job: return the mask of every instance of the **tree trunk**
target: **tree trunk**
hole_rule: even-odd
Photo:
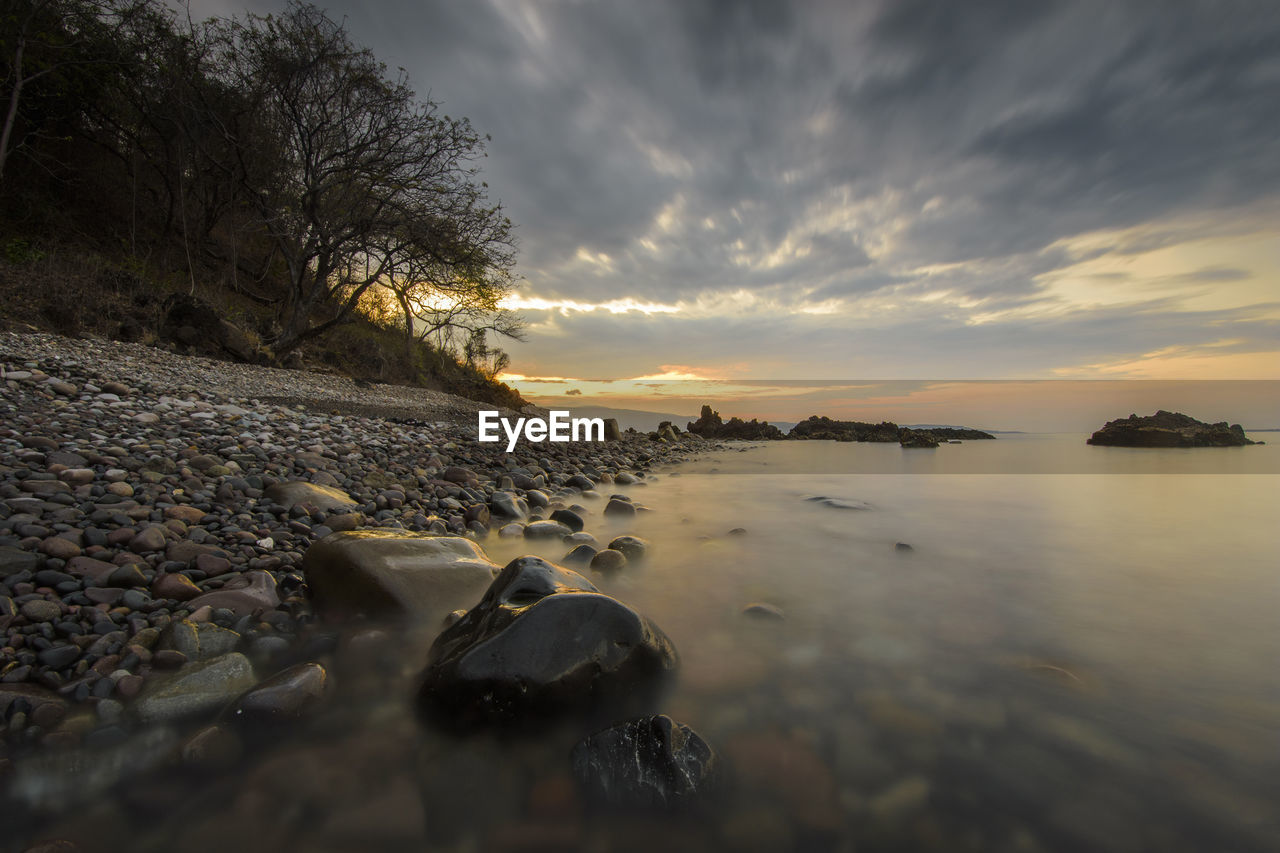
[[[14,79],[14,83],[0,136],[0,181],[2,181],[5,167],[10,151],[10,147],[13,130],[16,123],[20,98],[25,81],[23,77],[23,59],[25,48],[25,32],[19,32],[17,43],[13,59],[12,72]]]

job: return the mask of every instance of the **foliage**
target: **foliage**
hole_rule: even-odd
[[[142,281],[159,282],[237,309],[280,360],[304,344],[327,347],[343,326],[359,325],[383,352],[377,357],[414,365],[405,378],[416,382],[456,355],[470,377],[493,377],[505,355],[485,343],[485,332],[519,338],[523,323],[500,306],[516,285],[513,226],[478,176],[486,140],[464,119],[442,115],[434,102],[417,98],[403,71],[393,74],[318,7],[292,1],[282,14],[194,22],[158,0],[10,0],[0,8],[0,242],[9,263],[30,264],[40,259],[37,249],[77,247]]]

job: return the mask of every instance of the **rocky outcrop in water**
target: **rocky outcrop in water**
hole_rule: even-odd
[[[523,723],[558,712],[587,711],[596,713],[648,704],[677,664],[676,653],[668,638],[655,624],[625,604],[598,591],[586,578],[531,555],[511,561],[472,610],[438,636],[430,651],[419,694],[420,705],[430,720],[454,729],[483,724]]]
[[[916,430],[904,428],[899,433],[899,443],[904,448],[922,448],[926,449],[939,447],[940,442],[930,431]]]
[[[1109,421],[1086,441],[1089,445],[1131,447],[1220,447],[1249,445],[1259,443],[1249,440],[1239,424],[1229,425],[1225,421],[1212,424],[1199,421],[1185,414],[1159,410],[1153,416],[1142,417],[1132,414],[1127,418]]]
[[[937,442],[955,440],[990,440],[996,437],[980,430],[954,427],[931,427],[927,429],[911,429],[888,421],[875,424],[867,422],[833,420],[827,417],[814,415],[794,426],[788,434],[789,439],[798,439],[871,442],[896,442],[903,443],[903,439],[922,434],[932,436]],[[938,446],[914,443],[906,446]]]
[[[574,776],[589,799],[609,806],[644,809],[664,809],[688,805],[715,793],[719,779],[719,764],[713,749],[691,728],[664,715],[654,715],[624,722],[589,736],[575,745],[571,755]]]
[[[837,421],[824,416],[814,415],[794,426],[787,435],[793,439],[831,440],[837,441],[894,442],[899,441],[899,426],[890,422],[875,424],[853,421]]]
[[[786,436],[776,427],[758,420],[744,421],[737,417],[731,418],[728,422],[724,422],[719,414],[708,405],[704,405],[701,410],[699,420],[687,423],[687,432],[707,439],[752,440],[781,440]],[[670,440],[675,440],[676,436],[672,431]]]

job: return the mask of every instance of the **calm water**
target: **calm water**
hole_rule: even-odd
[[[1274,803],[1280,764],[1280,558],[1276,532],[1280,447],[1143,451],[1084,447],[1083,436],[1017,436],[908,452],[892,444],[781,443],[709,455],[641,486],[618,488],[654,510],[625,525],[606,523],[594,503],[587,529],[603,541],[626,531],[652,540],[652,559],[597,584],[650,616],[669,634],[682,656],[682,675],[661,709],[702,733],[731,765],[733,785],[723,801],[702,813],[657,820],[584,814],[568,782],[566,752],[577,733],[458,741],[421,729],[403,701],[421,659],[333,665],[340,694],[327,715],[290,743],[258,745],[232,771],[139,782],[120,795],[104,795],[95,813],[49,827],[126,838],[134,849],[164,849],[179,837],[189,849],[395,849],[774,850],[1175,851],[1280,849],[1280,810]],[[557,560],[566,549],[493,538],[484,545],[497,563],[530,551]],[[754,601],[783,608],[782,622],[753,621],[740,611]]]

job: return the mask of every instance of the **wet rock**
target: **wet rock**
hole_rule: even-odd
[[[743,615],[755,619],[770,621],[780,621],[786,618],[782,609],[772,604],[761,602],[757,602],[746,605],[743,610]]]
[[[325,519],[326,525],[332,530],[336,532],[343,532],[357,529],[361,524],[363,520],[363,514],[358,512],[332,514]]]
[[[335,617],[361,612],[371,616],[435,618],[451,610],[471,605],[483,592],[499,569],[474,542],[464,538],[409,534],[378,530],[336,533],[311,545],[301,564],[319,611]]]
[[[425,712],[440,724],[461,727],[477,724],[525,721],[544,714],[575,710],[603,710],[613,704],[644,704],[652,699],[677,662],[674,648],[658,626],[620,602],[601,593],[582,576],[536,557],[528,556],[511,561],[493,582],[478,605],[438,637],[431,649],[418,698]]]
[[[174,720],[212,711],[225,704],[253,685],[256,681],[250,661],[242,654],[233,652],[210,660],[189,663],[172,675],[155,678],[134,704],[135,712],[143,722]]]
[[[635,536],[625,535],[614,538],[609,544],[608,548],[623,553],[630,562],[638,562],[644,559],[649,547],[649,541]]]
[[[559,509],[552,512],[550,518],[553,521],[563,524],[569,528],[571,533],[579,532],[583,530],[585,524],[581,516],[569,509]]]
[[[663,809],[689,805],[714,793],[718,782],[718,760],[710,746],[688,726],[663,715],[654,715],[624,722],[585,738],[572,749],[571,758],[574,776],[589,799],[612,806],[646,809]]]
[[[611,572],[621,570],[627,563],[627,557],[622,552],[608,547],[593,554],[589,564],[592,570],[600,572]]]
[[[574,532],[569,527],[557,521],[548,520],[530,522],[524,528],[524,537],[531,539],[562,539]]]
[[[871,505],[863,501],[835,498],[824,496],[814,496],[806,499],[806,500],[836,509],[853,510],[861,511],[872,509]]]
[[[181,746],[181,756],[184,765],[197,769],[215,771],[228,769],[238,762],[243,752],[243,746],[238,736],[223,725],[210,725],[196,732]]]
[[[346,512],[355,509],[358,504],[348,494],[340,490],[303,481],[290,481],[273,484],[264,491],[264,496],[285,508],[290,508],[302,504],[308,504],[325,511]]]
[[[577,545],[562,558],[561,562],[567,565],[589,565],[597,552],[597,549],[588,544],[583,544]]]
[[[258,684],[240,696],[229,708],[229,718],[242,722],[262,724],[286,723],[298,720],[314,708],[324,696],[327,685],[327,672],[319,663],[302,663],[284,670]]]
[[[632,502],[615,497],[610,499],[603,512],[604,516],[625,518],[634,517],[636,513],[636,508]]]

